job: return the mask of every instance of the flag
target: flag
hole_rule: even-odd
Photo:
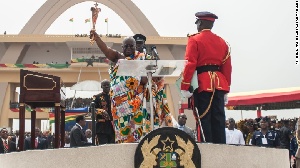
[[[73,18],[72,18],[68,20],[71,22],[73,22]]]
[[[90,22],[90,17],[89,19],[85,19],[85,23]]]
[[[108,22],[108,18],[106,18],[105,20],[106,24]]]

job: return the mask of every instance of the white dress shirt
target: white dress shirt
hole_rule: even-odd
[[[226,144],[232,144],[241,145],[245,145],[245,143],[242,132],[241,131],[234,128],[234,130],[230,130],[227,128],[225,129],[226,135]]]
[[[67,144],[66,142],[64,146],[65,148],[69,148],[70,147],[70,143]]]
[[[18,146],[19,136],[16,136],[16,143],[15,141],[16,145],[16,148],[18,148]]]
[[[185,125],[184,127],[184,125],[182,126],[178,124],[178,129],[182,130],[183,132],[184,130]]]

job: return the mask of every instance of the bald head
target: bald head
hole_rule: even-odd
[[[108,94],[110,90],[110,81],[106,79],[104,79],[101,83],[101,88],[102,88],[104,93]]]
[[[135,40],[132,36],[127,36],[129,37],[125,37],[123,40],[122,45],[126,45],[128,43],[126,42],[131,42],[135,45],[136,45],[136,41]]]

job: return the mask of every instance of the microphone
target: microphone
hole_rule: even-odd
[[[156,49],[156,46],[152,46],[151,49],[154,53],[155,55],[155,59],[158,60],[159,60],[159,55]]]
[[[151,49],[153,51],[158,58],[158,53],[156,49],[156,46],[152,46]]]
[[[143,52],[146,57],[147,51],[145,45],[144,47],[143,45]]]

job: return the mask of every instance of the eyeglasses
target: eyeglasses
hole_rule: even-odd
[[[124,48],[128,48],[128,47],[132,48],[136,47],[135,46],[131,44],[127,44],[122,47]]]

